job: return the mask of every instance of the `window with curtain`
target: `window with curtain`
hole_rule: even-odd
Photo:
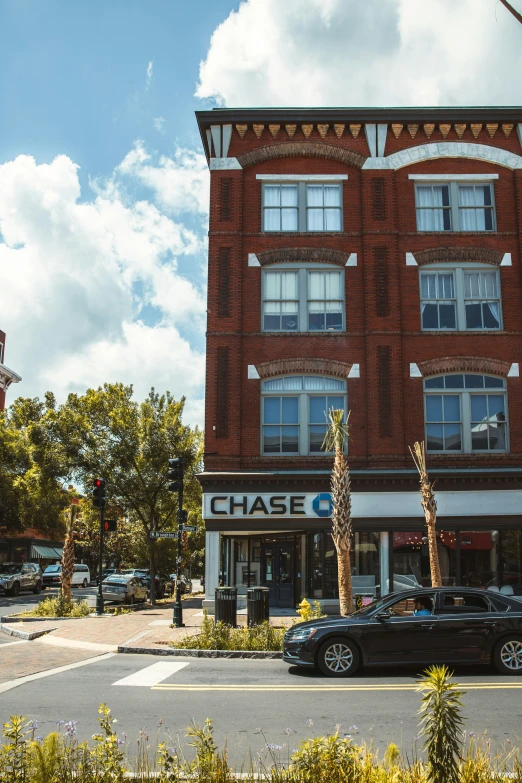
[[[342,209],[342,184],[327,181],[326,176],[324,182],[313,182],[301,181],[297,183],[277,183],[265,182],[262,189],[263,231],[272,232],[297,231],[302,232],[339,232],[343,230]]]
[[[425,424],[426,432],[426,450],[432,452],[458,452],[462,453],[508,451],[507,435],[508,431],[506,383],[503,378],[477,374],[451,374],[424,379]]]
[[[420,270],[421,325],[423,330],[498,330],[502,328],[502,317],[500,295],[500,283],[499,270],[492,268],[484,269],[444,265],[439,268],[430,267]]]
[[[264,277],[263,326],[265,331],[297,331],[299,327],[299,312],[298,271],[266,271]]]
[[[264,269],[262,285],[262,331],[302,331],[341,331],[345,328],[344,279],[345,269],[331,269],[325,264],[308,265],[285,269]]]
[[[459,232],[474,231],[495,231],[495,214],[492,185],[477,183],[462,184],[456,180],[448,183],[420,184],[415,185],[415,193],[417,224],[417,231],[434,232],[455,231]]]
[[[323,455],[322,445],[326,431],[328,411],[332,408],[347,410],[346,380],[321,376],[288,376],[262,381],[262,453],[266,455],[272,454],[291,455]]]

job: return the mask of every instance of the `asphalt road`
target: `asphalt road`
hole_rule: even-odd
[[[0,596],[0,615],[5,616],[32,609],[35,605],[46,597],[59,594],[59,587],[54,588],[47,588],[37,595],[30,592],[22,592],[16,597],[11,597],[3,595]],[[80,587],[71,589],[74,597],[87,600],[90,606],[95,606],[96,598],[96,587],[91,587],[83,588]]]
[[[96,729],[97,709],[101,702],[107,702],[118,721],[116,727],[120,735],[127,734],[130,754],[135,752],[137,737],[141,729],[155,742],[157,737],[183,738],[185,728],[194,720],[201,723],[208,717],[214,721],[216,739],[221,746],[226,740],[231,760],[238,763],[263,750],[267,743],[284,746],[280,752],[283,759],[303,738],[335,731],[336,724],[340,724],[340,731],[374,743],[381,750],[392,740],[408,752],[413,748],[418,729],[419,694],[414,690],[418,671],[396,670],[369,670],[349,679],[333,680],[312,672],[290,668],[280,661],[202,660],[110,654],[101,658],[75,664],[75,668],[31,681],[0,694],[0,721],[13,714],[22,714],[39,721],[38,733],[42,735],[56,728],[56,721],[78,720],[78,738],[89,739]],[[522,733],[522,677],[502,677],[483,667],[458,669],[455,677],[467,692],[463,699],[467,730],[480,734],[486,730],[495,745],[510,739],[515,742]],[[133,679],[119,685],[115,683],[129,677]]]

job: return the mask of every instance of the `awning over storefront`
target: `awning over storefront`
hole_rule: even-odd
[[[50,559],[61,559],[63,551],[63,548],[58,548],[47,546],[42,546],[33,544],[31,548],[31,558],[35,558],[37,559],[41,558]]]

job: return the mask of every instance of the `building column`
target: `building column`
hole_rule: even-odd
[[[210,532],[206,530],[205,555],[205,599],[202,605],[213,612],[215,596],[215,590],[219,585],[220,555],[220,533],[217,531]]]
[[[389,557],[389,532],[380,532],[380,576],[381,596],[385,596],[394,590],[390,590],[390,580]]]

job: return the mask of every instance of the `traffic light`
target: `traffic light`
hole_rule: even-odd
[[[167,476],[168,482],[168,492],[179,492],[183,487],[183,473],[184,469],[183,462],[183,457],[173,458],[169,459]]]
[[[117,521],[118,520],[115,519],[111,520],[104,520],[103,525],[104,532],[117,532]]]
[[[94,506],[99,508],[103,508],[105,504],[106,493],[105,492],[105,480],[98,478],[93,481],[93,502]]]

